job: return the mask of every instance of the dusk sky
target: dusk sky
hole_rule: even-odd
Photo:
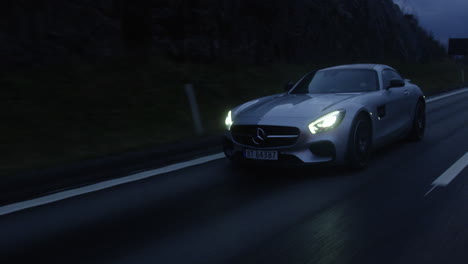
[[[393,0],[401,6],[403,11],[407,13],[413,13],[418,17],[421,25],[430,32],[433,32],[435,37],[445,45],[447,44],[449,38],[468,38],[468,0]]]

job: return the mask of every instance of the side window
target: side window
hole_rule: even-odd
[[[403,80],[403,79],[400,74],[399,75],[396,71],[390,70],[384,70],[382,74],[384,87],[385,88],[389,87],[390,83],[390,80],[394,79],[398,79]]]
[[[399,73],[395,71],[390,71],[392,72],[394,77],[391,79],[396,79],[403,80],[403,78]]]
[[[385,70],[382,72],[383,82],[383,88],[386,89],[389,87],[390,83],[390,81],[393,77],[392,71],[390,70]]]

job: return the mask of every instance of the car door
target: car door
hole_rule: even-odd
[[[408,124],[411,124],[412,119],[413,105],[414,107],[412,98],[414,97],[413,90],[410,86],[399,73],[393,70],[386,70],[391,79],[397,79],[403,82],[405,85],[401,87],[390,88],[390,91],[394,91],[398,94],[400,98],[397,102],[398,106],[401,110],[399,113],[398,119],[402,123],[398,125],[404,130],[405,126],[406,128]]]
[[[408,92],[404,87],[397,87],[389,88],[390,84],[390,80],[402,77],[394,71],[389,69],[385,69],[381,72],[382,82],[382,91],[377,101],[376,99],[375,111],[377,115],[375,123],[376,143],[385,143],[391,140],[405,130],[407,125],[409,116],[408,108],[406,99]]]

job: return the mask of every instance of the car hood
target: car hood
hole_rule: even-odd
[[[235,116],[246,117],[255,117],[259,118],[270,117],[309,118],[329,109],[351,99],[359,95],[359,93],[354,93],[352,94],[282,94],[265,97],[254,100],[244,104],[238,107],[235,112]]]

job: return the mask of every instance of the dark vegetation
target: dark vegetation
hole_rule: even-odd
[[[0,11],[0,53],[3,59],[0,63],[3,67],[26,67],[61,62],[87,60],[112,56],[124,52],[143,55],[151,53],[169,54],[171,58],[180,61],[215,62],[219,61],[264,64],[273,62],[296,63],[348,62],[379,61],[393,59],[409,62],[428,62],[444,57],[444,48],[418,25],[417,19],[412,15],[402,13],[399,7],[390,0],[250,0],[93,0],[25,0],[19,1],[7,0]]]
[[[216,134],[223,130],[223,118],[230,108],[244,101],[260,96],[282,91],[283,84],[317,68],[341,63],[372,62],[389,64],[401,70],[404,75],[420,85],[429,94],[459,86],[458,67],[446,57],[444,49],[434,38],[420,27],[415,16],[403,14],[391,0],[378,1],[372,0],[267,0],[200,0],[196,1],[168,0],[153,1],[137,0],[8,0],[0,11],[0,84],[3,99],[0,105],[0,115],[2,122],[0,175],[149,147],[194,136],[189,109],[183,89],[185,83],[194,83],[202,114],[202,121],[209,134]]]

